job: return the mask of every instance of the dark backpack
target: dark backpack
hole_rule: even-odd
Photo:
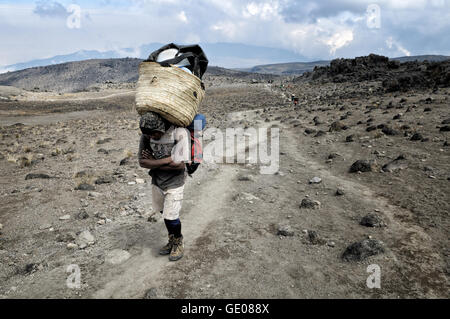
[[[189,60],[190,65],[186,66],[194,75],[201,79],[207,68],[209,62],[205,54],[199,45],[177,45],[173,43],[170,43],[151,53],[148,58],[148,59],[143,62],[156,62],[159,54],[163,51],[170,49],[177,49],[179,54],[175,58],[163,61],[158,63],[163,67],[167,67],[171,64],[176,64],[180,62],[185,59]]]

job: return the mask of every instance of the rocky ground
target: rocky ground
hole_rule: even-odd
[[[162,218],[151,210],[150,176],[137,164],[138,118],[133,109],[134,92],[124,89],[90,95],[83,93],[57,99],[47,95],[39,101],[39,94],[7,101],[0,101],[1,120],[0,139],[0,234],[0,297],[9,298],[448,298],[449,253],[448,246],[450,184],[448,134],[450,122],[450,88],[422,88],[388,93],[380,79],[357,82],[309,81],[276,78],[270,85],[263,80],[246,82],[217,76],[207,84],[207,96],[200,110],[207,115],[209,127],[275,128],[279,130],[279,170],[274,174],[261,174],[260,164],[204,163],[187,183],[181,216],[186,248],[185,257],[174,264],[157,252],[167,239]],[[368,266],[374,264],[381,268],[381,288],[369,289],[366,284]],[[72,289],[67,286],[68,265],[78,265],[81,276],[81,287]],[[291,93],[300,98],[298,106],[290,102]],[[247,145],[249,150],[261,145]]]

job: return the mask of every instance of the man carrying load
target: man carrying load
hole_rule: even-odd
[[[167,244],[161,248],[159,253],[162,255],[169,255],[169,260],[174,261],[178,260],[183,257],[184,252],[183,237],[181,233],[181,223],[179,215],[182,204],[185,181],[187,175],[185,163],[190,161],[190,139],[187,129],[173,126],[156,113],[152,112],[147,112],[141,116],[140,123],[140,127],[142,134],[140,139],[138,159],[141,167],[150,169],[149,174],[152,178],[152,201],[153,209],[161,213],[168,231],[169,240]]]
[[[207,68],[208,59],[199,45],[178,45],[171,43],[151,53],[148,59],[139,64],[139,75],[136,91],[136,110],[141,117],[140,122],[140,128],[142,132],[139,149],[139,163],[141,167],[150,169],[149,173],[152,178],[152,201],[153,209],[161,213],[169,234],[169,243],[160,250],[160,254],[169,255],[169,260],[174,261],[182,258],[184,252],[183,239],[179,214],[181,207],[186,176],[194,172],[202,158],[201,146],[194,132],[189,133],[187,129],[197,115],[198,108],[205,95],[205,87],[201,79]],[[201,131],[204,127],[205,120],[200,121]]]

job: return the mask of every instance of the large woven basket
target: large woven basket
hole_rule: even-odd
[[[185,127],[191,124],[198,110],[199,105],[204,98],[205,92],[201,85],[201,80],[197,77],[177,67],[172,66],[168,67],[163,67],[154,62],[142,62],[139,66],[139,76],[135,99],[137,112],[141,115],[150,111],[156,112],[170,122],[178,126]]]

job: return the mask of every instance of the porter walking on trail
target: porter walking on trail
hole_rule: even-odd
[[[142,134],[140,140],[138,159],[141,167],[150,169],[149,174],[152,178],[152,202],[153,210],[161,213],[168,231],[169,240],[167,244],[159,250],[161,255],[169,255],[169,260],[174,261],[178,260],[183,257],[184,251],[183,237],[181,231],[181,223],[179,215],[182,204],[185,180],[187,175],[186,170],[186,164],[190,159],[190,145],[188,132],[185,128],[177,127],[168,122],[156,113],[152,112],[148,112],[141,116],[140,127]]]

